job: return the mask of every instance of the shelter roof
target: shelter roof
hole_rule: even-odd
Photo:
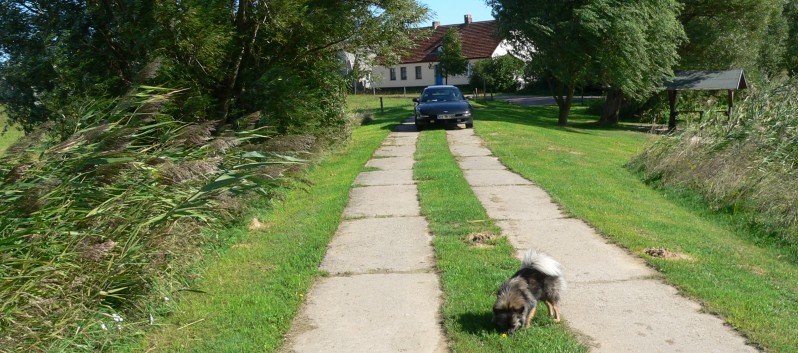
[[[692,71],[684,71],[676,72],[674,78],[670,81],[665,83],[665,90],[737,90],[747,88],[747,82],[744,73],[742,69],[730,69],[732,70]]]

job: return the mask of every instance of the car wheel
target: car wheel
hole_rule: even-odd
[[[417,131],[421,131],[425,128],[425,124],[417,119],[415,121],[415,125],[417,129]]]
[[[473,128],[473,121],[471,121],[466,123],[465,122],[465,126],[468,130],[468,128]]]

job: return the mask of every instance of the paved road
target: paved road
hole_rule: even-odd
[[[406,122],[393,131],[366,166],[380,169],[361,173],[355,182],[342,222],[320,267],[331,275],[320,279],[307,294],[305,303],[289,332],[282,352],[446,352],[447,348],[439,317],[441,295],[426,221],[420,213],[415,183],[412,179],[413,155],[418,134],[412,124]],[[583,221],[566,217],[545,191],[504,167],[470,128],[446,132],[450,147],[473,190],[486,209],[515,247],[519,256],[531,246],[545,251],[563,263],[569,284],[561,309],[565,325],[576,331],[593,352],[747,352],[758,352],[717,317],[701,312],[700,305],[681,296],[638,258],[607,242]]]
[[[537,106],[556,105],[556,102],[552,96],[497,96],[493,98],[496,100],[500,100],[509,102],[513,104],[524,106]],[[584,100],[599,99],[604,97],[601,96],[574,96],[574,103],[579,103],[584,97]]]

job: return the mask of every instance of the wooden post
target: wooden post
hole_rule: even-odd
[[[381,113],[384,113],[383,98],[381,95],[380,100],[380,109]]]
[[[727,113],[728,121],[729,124],[731,124],[733,117],[733,106],[734,94],[734,90],[729,90],[728,93],[728,98],[729,102],[728,105],[729,105]]]
[[[675,130],[676,126],[676,118],[678,114],[675,107],[676,106],[677,92],[676,90],[668,90],[668,96],[670,108],[670,114],[668,124],[668,130],[671,131]]]

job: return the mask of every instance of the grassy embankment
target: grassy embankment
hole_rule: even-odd
[[[484,209],[471,190],[448,147],[444,130],[439,129],[422,132],[417,146],[415,178],[418,182],[422,211],[427,218],[434,237],[433,241],[444,294],[443,315],[445,330],[450,339],[451,349],[456,352],[586,352],[587,350],[565,326],[555,323],[549,318],[545,309],[539,311],[531,329],[522,330],[515,335],[509,337],[498,331],[491,321],[491,309],[494,302],[496,289],[507,277],[518,269],[520,263],[513,256],[514,250],[504,237],[488,241],[473,242],[474,238],[499,234],[500,230],[488,217]]]
[[[324,254],[328,242],[339,224],[342,211],[347,202],[352,182],[395,123],[408,115],[411,107],[408,99],[385,99],[385,113],[379,113],[379,102],[363,95],[350,99],[353,110],[373,110],[373,121],[354,130],[352,141],[343,149],[332,153],[319,164],[307,171],[308,188],[301,190],[292,190],[272,210],[254,210],[250,216],[259,220],[263,227],[259,229],[249,229],[246,223],[224,231],[238,234],[239,243],[210,257],[201,271],[201,278],[195,283],[193,292],[183,292],[173,313],[165,318],[156,318],[156,324],[162,327],[148,333],[134,345],[127,347],[127,351],[180,352],[270,352],[278,349],[294,315],[300,306],[305,292],[319,275],[318,266]]]
[[[7,116],[4,111],[4,107],[0,106],[0,157],[8,147],[19,139],[24,133],[16,127],[9,124],[7,120]]]
[[[587,221],[610,240],[643,258],[684,294],[701,302],[707,310],[720,316],[754,342],[771,352],[798,352],[798,336],[794,333],[798,324],[798,262],[792,253],[773,244],[763,244],[745,230],[735,226],[739,224],[731,215],[710,209],[698,199],[652,189],[625,167],[630,158],[642,150],[651,136],[622,129],[605,129],[593,124],[595,117],[580,114],[582,108],[576,108],[567,128],[556,128],[556,107],[523,108],[496,102],[477,112],[476,131],[505,165],[544,188],[569,214]],[[649,248],[662,248],[685,255],[686,259],[677,260],[652,257],[642,253]]]

